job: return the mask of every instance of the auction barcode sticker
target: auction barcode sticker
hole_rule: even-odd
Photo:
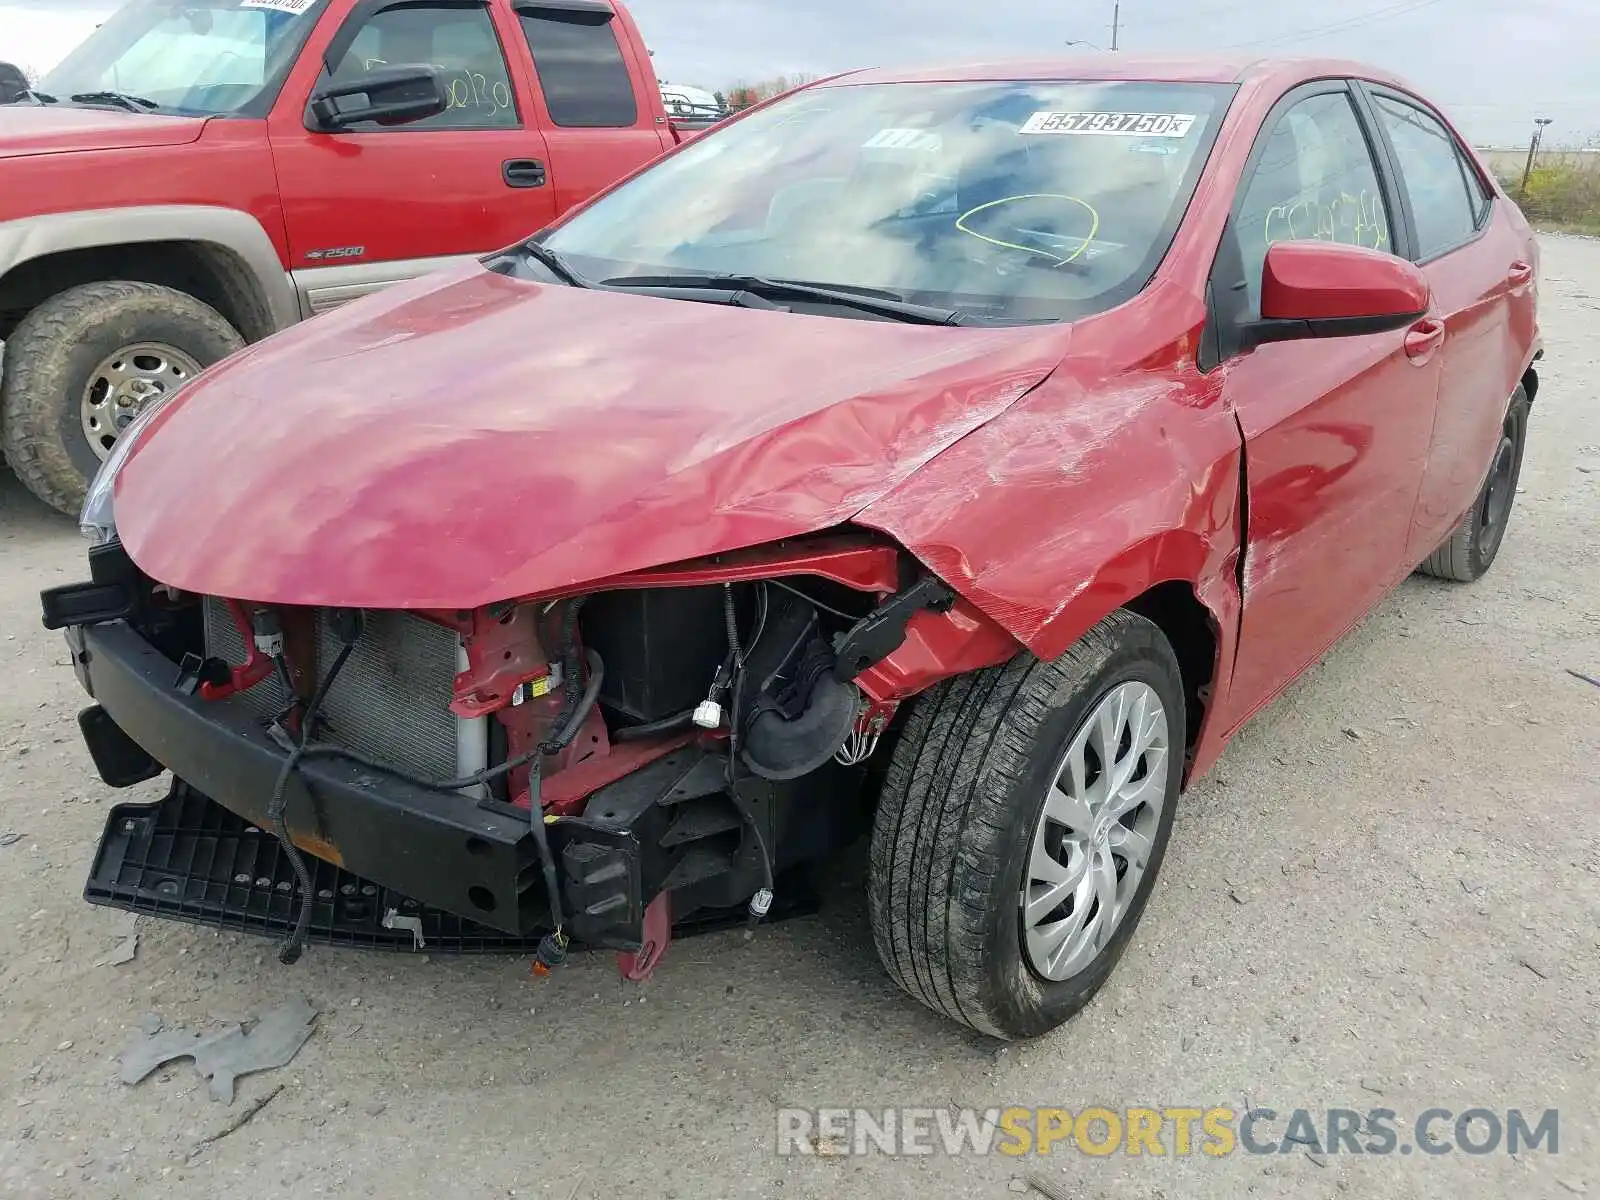
[[[1187,135],[1198,118],[1194,114],[1111,112],[1035,112],[1017,132],[1023,134],[1060,134],[1181,138]]]
[[[299,15],[307,13],[318,0],[240,0],[239,8],[267,10]]]

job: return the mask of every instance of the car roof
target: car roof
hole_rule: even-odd
[[[829,79],[824,84],[1015,81],[1030,80],[1152,81],[1182,83],[1256,83],[1279,82],[1290,86],[1301,80],[1353,76],[1403,87],[1401,80],[1360,62],[1323,58],[1264,58],[1258,55],[1148,56],[1118,52],[976,62],[910,69],[872,68]]]

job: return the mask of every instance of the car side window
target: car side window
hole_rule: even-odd
[[[630,128],[638,122],[639,110],[633,82],[612,23],[613,13],[603,9],[551,8],[518,9],[521,25],[527,39],[552,122],[557,126],[583,128]]]
[[[428,118],[386,128],[371,124],[354,127],[359,131],[383,128],[404,131],[516,128],[521,125],[506,60],[487,7],[456,4],[410,4],[377,11],[364,22],[330,76],[333,82],[344,82],[387,66],[427,64],[443,70],[447,110]]]
[[[1259,318],[1263,268],[1269,246],[1280,241],[1319,240],[1390,250],[1394,242],[1372,154],[1347,92],[1312,95],[1281,114],[1268,131],[1264,149],[1244,186],[1234,224],[1249,300],[1245,319]]]
[[[1491,197],[1475,167],[1470,162],[1466,152],[1458,144],[1457,152],[1469,194],[1469,200],[1476,224],[1481,228],[1486,218]]]
[[[1410,201],[1417,234],[1419,259],[1430,259],[1469,240],[1477,230],[1487,206],[1481,183],[1463,160],[1454,138],[1443,124],[1423,109],[1387,95],[1373,95],[1375,109],[1394,149],[1400,175]]]

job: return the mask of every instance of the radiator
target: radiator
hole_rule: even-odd
[[[440,781],[484,767],[488,747],[482,719],[461,722],[449,709],[454,679],[464,657],[457,632],[405,612],[367,610],[364,630],[322,705],[318,739],[340,745],[413,776]],[[224,601],[207,597],[204,614],[206,653],[237,666],[247,658],[244,640]],[[280,713],[288,701],[275,674],[230,701],[265,719]],[[326,612],[318,612],[318,673],[326,671],[342,647],[330,628]]]

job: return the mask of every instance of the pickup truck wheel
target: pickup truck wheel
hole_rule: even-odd
[[[1106,980],[1139,921],[1169,840],[1184,760],[1184,694],[1176,656],[1158,626],[1135,614],[1119,610],[1095,627],[1058,660],[1047,664],[1028,657],[946,682],[916,701],[886,773],[872,840],[868,903],[877,951],[891,975],[907,993],[934,1010],[990,1035],[1009,1039],[1043,1034],[1076,1013]]]
[[[1418,569],[1422,574],[1458,582],[1471,582],[1481,577],[1490,569],[1502,544],[1513,506],[1525,448],[1530,403],[1520,384],[1514,394],[1503,422],[1502,435],[1483,486],[1471,509],[1450,536]]]
[[[16,474],[37,497],[63,513],[76,515],[90,480],[120,433],[144,404],[182,385],[206,367],[244,347],[244,340],[219,313],[187,294],[159,286],[132,282],[102,282],[72,289],[43,302],[23,319],[5,345],[4,379],[0,381],[0,446]]]

